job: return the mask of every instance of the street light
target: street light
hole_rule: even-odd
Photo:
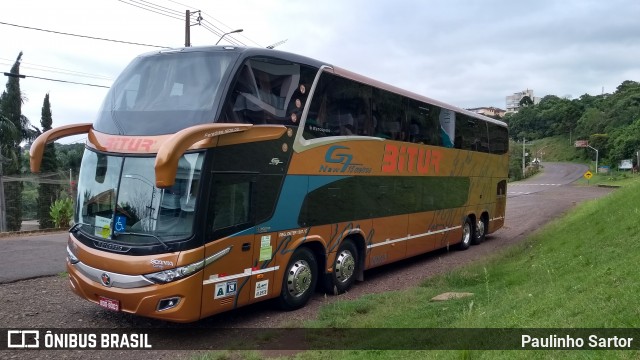
[[[230,34],[242,32],[244,30],[242,29],[239,29],[229,32],[223,34],[216,43],[215,45],[219,45],[218,44],[225,36]]]

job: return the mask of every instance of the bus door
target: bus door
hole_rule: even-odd
[[[243,231],[251,228],[252,223],[251,200],[252,189],[255,182],[255,175],[251,174],[225,173],[214,173],[208,202],[207,219],[208,235],[205,247],[205,261],[202,306],[202,317],[234,308],[248,302],[252,296],[251,287],[251,273],[256,260],[254,256],[257,247],[255,233],[247,231],[246,235]]]

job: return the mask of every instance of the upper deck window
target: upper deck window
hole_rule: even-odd
[[[296,126],[301,119],[303,109],[314,77],[318,69],[273,58],[251,58],[244,63],[236,74],[224,107],[220,122],[262,124],[280,124]]]
[[[112,134],[139,135],[153,135],[173,133],[187,127],[199,124],[213,122],[216,108],[215,102],[221,91],[222,80],[228,72],[238,54],[221,52],[197,52],[181,52],[161,53],[137,58],[125,69],[112,86],[108,93],[94,126],[99,131]]]

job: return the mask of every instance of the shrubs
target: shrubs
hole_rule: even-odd
[[[54,224],[56,228],[60,228],[69,226],[71,220],[73,215],[73,201],[69,198],[65,198],[56,200],[51,206],[50,211],[50,215],[53,220]]]

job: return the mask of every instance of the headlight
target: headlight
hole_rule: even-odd
[[[75,264],[79,262],[79,260],[71,250],[69,246],[67,246],[67,251],[68,259],[71,264]]]
[[[204,261],[201,261],[173,269],[165,270],[154,273],[143,275],[148,279],[156,283],[166,283],[181,279],[187,277],[203,268]]]

